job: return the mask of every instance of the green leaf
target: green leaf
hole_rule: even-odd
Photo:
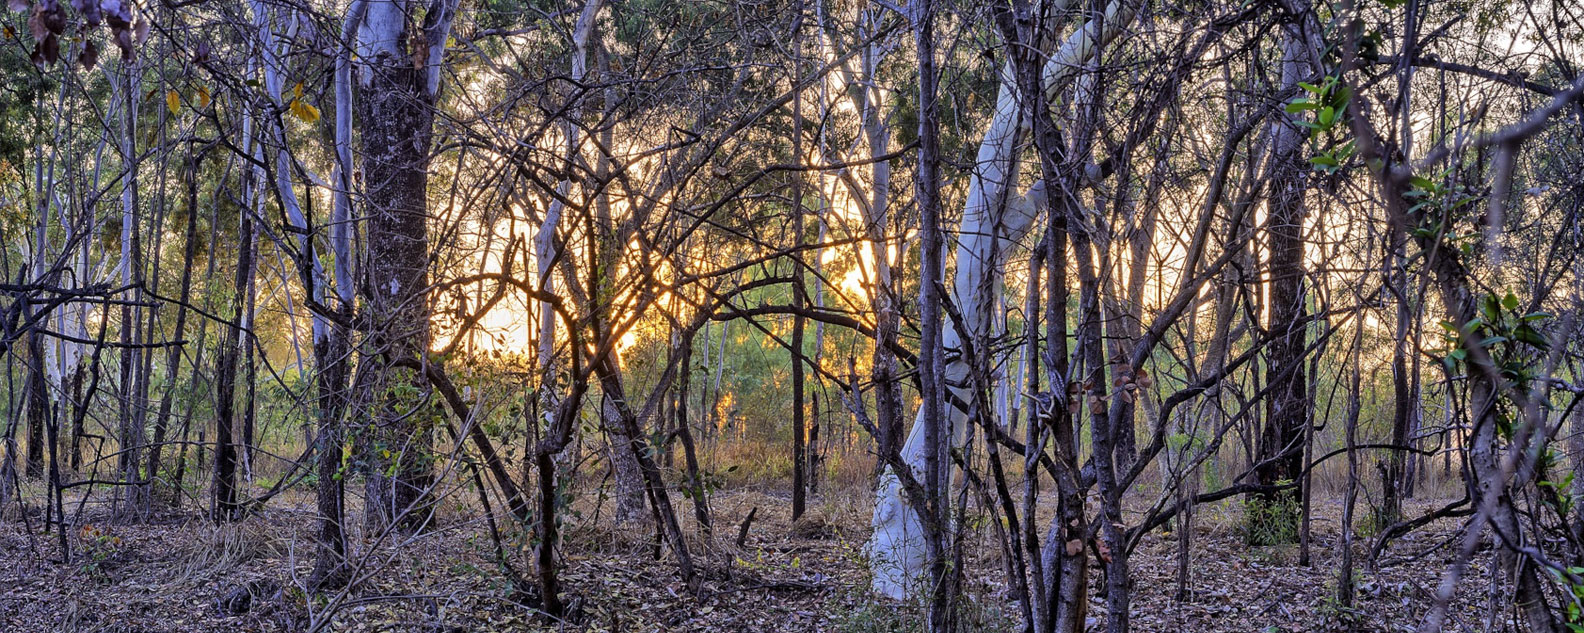
[[[1520,341],[1542,350],[1549,349],[1550,343],[1546,338],[1532,328],[1524,325],[1516,329],[1513,337]]]
[[[1351,102],[1352,88],[1344,85],[1338,89],[1334,96],[1333,101],[1336,104],[1338,111],[1345,110],[1347,105]]]
[[[1503,336],[1492,336],[1484,339],[1478,344],[1482,347],[1489,347],[1500,343],[1507,342],[1509,339]]]

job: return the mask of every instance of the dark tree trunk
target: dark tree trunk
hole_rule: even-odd
[[[341,586],[350,571],[345,565],[344,498],[346,472],[342,469],[343,457],[343,414],[346,404],[346,388],[348,380],[350,349],[350,333],[341,324],[330,324],[326,340],[316,341],[314,349],[318,371],[318,431],[316,440],[316,509],[318,513],[319,528],[316,543],[315,565],[308,584],[315,590]]]
[[[821,416],[820,402],[818,393],[812,393],[810,397],[810,408],[812,415],[808,431],[808,436],[806,448],[806,475],[807,492],[810,496],[817,494],[821,463],[821,458],[819,450],[819,440]]]
[[[793,317],[790,357],[792,373],[791,379],[792,399],[792,517],[794,521],[802,517],[806,507],[805,447],[806,431],[805,408],[805,366],[803,358],[805,321],[801,314],[806,298],[803,269],[800,262],[793,262],[796,269],[792,286],[792,306],[797,313]],[[804,237],[801,174],[794,172],[792,190],[793,242],[796,247],[802,247]],[[794,156],[802,156],[802,121],[800,96],[794,96]]]
[[[1272,123],[1273,150],[1267,234],[1269,238],[1269,331],[1273,339],[1267,352],[1266,380],[1272,392],[1267,402],[1266,419],[1257,441],[1255,478],[1258,483],[1269,486],[1296,481],[1303,470],[1302,443],[1310,405],[1303,362],[1306,344],[1303,231],[1304,227],[1305,158],[1302,154],[1303,134],[1285,119]],[[1274,534],[1296,534],[1298,501],[1293,488],[1254,495],[1262,516],[1256,520],[1272,523],[1264,528],[1247,531],[1257,541]],[[1287,36],[1284,40],[1283,83],[1292,86],[1305,77],[1298,36]]]
[[[946,535],[950,470],[948,455],[952,437],[946,411],[945,352],[942,348],[942,322],[944,238],[941,222],[938,81],[934,33],[935,9],[929,0],[921,0],[914,16],[915,42],[918,59],[918,124],[919,142],[916,184],[921,239],[920,308],[921,336],[920,340],[919,371],[922,388],[922,415],[925,461],[924,486],[926,508],[918,508],[924,527],[928,566],[927,578],[931,589],[927,623],[930,631],[949,631],[953,629],[955,609]]]
[[[36,479],[43,477],[45,469],[44,450],[46,442],[46,427],[50,418],[50,406],[43,351],[40,334],[34,332],[25,335],[25,366],[26,376],[24,386],[26,402],[27,434],[27,448],[25,462],[25,476]]]
[[[1400,263],[1405,264],[1399,256],[1407,246],[1407,233],[1398,226],[1390,230],[1390,242],[1384,260],[1383,280],[1396,296],[1396,320],[1391,365],[1393,389],[1393,403],[1391,437],[1392,449],[1382,470],[1382,501],[1376,525],[1384,526],[1396,523],[1402,519],[1402,501],[1412,483],[1408,475],[1408,453],[1403,449],[1409,445],[1412,429],[1412,411],[1416,404],[1408,359],[1410,339],[1414,314],[1410,304],[1406,270],[1399,267]]]
[[[70,468],[74,471],[79,471],[82,467],[82,441],[85,432],[83,426],[85,416],[77,415],[74,412],[71,433]],[[71,400],[74,410],[78,408],[86,408],[87,404],[84,400],[83,386],[86,369],[80,366],[69,377]]]
[[[391,361],[422,359],[430,343],[429,309],[424,293],[428,283],[427,184],[430,147],[432,140],[433,103],[425,85],[425,74],[407,58],[382,53],[361,61],[361,90],[357,103],[361,123],[362,163],[365,184],[368,252],[364,290],[370,334],[365,357],[375,365],[377,402],[369,430],[366,521],[373,528],[393,527],[406,533],[418,530],[427,520],[427,491],[432,483],[432,430],[439,413],[426,399],[423,378],[414,370],[394,367]],[[398,46],[405,51],[405,31]]]
[[[703,535],[708,539],[713,533],[709,507],[708,491],[702,479],[694,440],[691,432],[688,411],[689,394],[692,370],[691,360],[693,345],[692,329],[683,335],[681,344],[680,363],[680,372],[677,378],[675,402],[676,430],[683,447],[686,470],[686,487],[694,508],[695,518]]]
[[[177,306],[173,340],[181,341],[185,333],[191,290],[193,262],[196,258],[198,199],[198,173],[205,151],[190,156],[187,167],[186,220],[184,235],[184,258],[178,292],[179,302]],[[147,474],[152,479],[158,478],[163,448],[168,433],[169,421],[176,394],[176,386],[183,346],[171,346],[166,359],[166,389],[154,422],[153,442],[150,447],[147,464]],[[179,490],[180,481],[175,481],[173,486]],[[195,370],[193,380],[197,379]]]
[[[243,336],[241,322],[245,309],[245,295],[253,254],[253,219],[247,209],[242,209],[238,238],[239,248],[233,288],[231,322],[226,326],[216,373],[216,424],[214,470],[214,503],[212,515],[216,521],[228,521],[240,518],[237,505],[236,474],[237,458],[233,435],[234,426],[236,422],[235,393],[238,360]]]

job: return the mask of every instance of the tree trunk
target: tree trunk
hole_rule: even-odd
[[[25,475],[29,478],[36,479],[44,477],[44,450],[46,442],[46,430],[50,417],[50,405],[45,372],[41,333],[31,332],[24,335],[24,369],[26,373],[24,385],[27,428],[27,449],[25,461]]]
[[[921,409],[914,433],[922,443],[910,442],[909,468],[922,461],[923,500],[924,508],[909,507],[919,517],[928,565],[927,583],[930,590],[926,626],[932,633],[952,630],[955,610],[953,584],[948,577],[951,565],[947,558],[950,463],[947,457],[953,438],[953,425],[946,412],[945,342],[942,336],[941,312],[944,258],[944,237],[941,223],[938,82],[934,43],[935,10],[930,0],[920,0],[913,16],[918,67],[918,119],[919,141],[916,187],[920,221],[921,258],[920,269],[920,317],[921,327],[919,365],[921,388]]]
[[[361,123],[362,167],[365,183],[368,255],[365,276],[365,307],[370,325],[367,361],[378,365],[374,389],[379,398],[369,432],[371,453],[364,456],[370,464],[366,485],[366,523],[374,528],[391,527],[404,532],[414,532],[427,522],[427,492],[432,483],[432,430],[438,414],[424,396],[424,380],[415,370],[395,368],[387,360],[424,359],[430,340],[429,307],[424,293],[428,285],[427,182],[436,89],[432,87],[437,69],[416,68],[408,51],[410,40],[433,35],[410,33],[406,2],[370,2],[359,37],[359,93],[356,105]],[[426,31],[436,20],[449,21],[449,15],[430,15],[425,18]],[[444,45],[444,33],[440,42],[427,41],[429,47]],[[451,9],[441,6],[430,11],[445,14]]]
[[[184,257],[178,293],[179,298],[174,329],[173,340],[181,341],[185,333],[188,312],[187,307],[191,299],[192,269],[197,247],[198,183],[199,171],[205,151],[189,155],[187,169],[186,212],[187,216],[184,234]],[[167,437],[170,417],[176,396],[176,387],[183,346],[171,346],[166,359],[166,389],[155,419],[152,444],[149,451],[147,467],[148,476],[152,479],[158,478],[163,447]],[[180,482],[175,481],[173,485],[179,496]]]
[[[1269,243],[1269,330],[1273,338],[1267,357],[1266,380],[1273,392],[1267,401],[1266,419],[1258,439],[1255,478],[1260,485],[1270,486],[1296,481],[1302,471],[1304,427],[1310,406],[1303,362],[1306,345],[1304,270],[1304,203],[1306,162],[1302,153],[1304,132],[1281,117],[1272,124],[1273,147],[1268,227]],[[1268,545],[1272,535],[1297,533],[1299,502],[1292,488],[1277,492],[1264,492],[1254,495],[1259,517],[1251,519],[1272,524],[1247,531],[1255,544]],[[1288,35],[1283,38],[1283,85],[1293,86],[1308,77],[1300,36]]]
[[[805,277],[801,262],[792,262],[795,268],[792,286],[792,306],[797,313],[793,316],[790,357],[791,364],[792,414],[792,517],[795,522],[804,514],[806,502],[805,451],[806,428],[805,409],[804,317],[800,314],[806,302]],[[791,192],[793,245],[800,250],[804,244],[802,173],[795,170],[791,172],[792,184]],[[801,90],[793,96],[793,136],[792,143],[794,162],[800,163],[803,155],[803,123]],[[793,78],[794,83],[801,83],[801,63],[797,63]]]
[[[676,431],[683,447],[686,472],[685,485],[695,513],[695,518],[703,535],[708,539],[712,536],[712,526],[709,508],[708,490],[702,478],[695,444],[691,431],[688,413],[692,369],[691,360],[693,345],[692,329],[682,335],[679,363],[681,370],[677,378],[675,403]]]
[[[677,560],[679,571],[690,589],[696,589],[698,578],[660,470],[651,455],[650,446],[639,426],[636,414],[628,404],[618,375],[611,358],[593,360],[604,393],[607,410],[614,414],[615,420],[622,432],[620,437],[613,433],[612,438],[622,437],[629,444],[616,452],[630,457],[636,462],[644,489],[640,493],[645,494],[651,503],[659,524],[655,528],[660,531]]]
[[[245,294],[253,253],[253,219],[247,210],[243,208],[240,219],[238,241],[239,247],[233,287],[231,321],[226,325],[216,369],[216,394],[214,484],[214,497],[212,515],[217,522],[231,521],[240,518],[237,501],[236,478],[237,459],[233,433],[236,421],[235,396],[237,365],[243,334],[240,323],[245,309]]]
[[[647,508],[642,468],[637,457],[630,449],[635,439],[628,431],[614,395],[608,393],[603,396],[601,409],[602,421],[607,440],[606,455],[612,469],[612,478],[615,483],[615,497],[616,505],[614,521],[619,524],[640,520],[645,516]],[[635,434],[641,434],[643,429],[634,422]]]
[[[131,301],[122,304],[120,340],[124,347],[120,351],[118,380],[119,432],[118,470],[124,483],[118,517],[124,520],[135,520],[141,517],[146,507],[139,469],[141,450],[144,441],[143,430],[138,423],[139,403],[135,401],[138,390],[136,376],[139,372],[141,310],[133,306],[141,297],[139,292],[135,290],[129,294]],[[121,153],[126,174],[123,178],[120,275],[122,283],[129,286],[142,286],[142,262],[138,212],[136,143],[139,95],[136,62],[128,61],[124,64],[123,103],[124,122],[121,143]]]

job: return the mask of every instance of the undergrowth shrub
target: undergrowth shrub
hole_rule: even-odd
[[[1295,494],[1285,493],[1270,499],[1255,497],[1243,500],[1243,520],[1239,528],[1247,544],[1257,546],[1266,546],[1292,543],[1297,540],[1299,520],[1301,508],[1300,502]]]

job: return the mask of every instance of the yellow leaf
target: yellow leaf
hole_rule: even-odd
[[[205,87],[199,86],[197,90],[198,101],[200,108],[208,108],[211,102],[211,96]]]
[[[297,82],[294,86],[292,90],[294,98],[301,98],[303,94],[304,87],[302,82]]]
[[[173,116],[179,114],[181,106],[181,100],[179,94],[174,90],[169,90],[166,95],[166,104],[168,109]]]
[[[291,114],[297,118],[307,123],[315,123],[320,117],[320,113],[317,108],[300,100],[293,100],[289,107]]]

